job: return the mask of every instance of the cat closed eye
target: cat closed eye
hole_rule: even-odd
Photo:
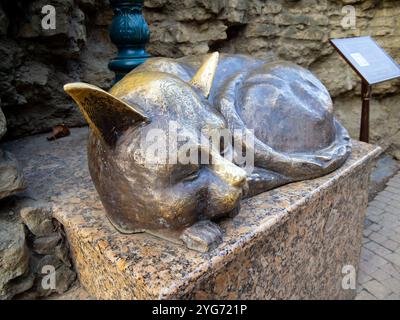
[[[198,171],[193,172],[182,179],[182,182],[189,182],[194,180],[198,178],[200,174],[200,170],[196,170]]]

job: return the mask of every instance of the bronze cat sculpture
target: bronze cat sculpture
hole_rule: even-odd
[[[307,70],[291,63],[280,61],[269,62],[247,56],[214,53],[204,56],[195,56],[178,59],[152,58],[128,74],[107,92],[97,87],[82,83],[66,84],[64,89],[77,103],[91,129],[88,144],[88,163],[91,176],[110,221],[122,233],[147,232],[186,244],[190,248],[206,252],[221,241],[222,232],[213,221],[236,214],[242,197],[254,195],[291,182],[318,177],[333,171],[342,165],[351,151],[351,142],[346,130],[334,117],[330,95],[320,81]],[[247,170],[233,158],[226,158],[227,149],[205,146],[208,139],[225,130],[231,132],[233,140],[240,145],[241,155],[253,155],[253,169]],[[165,152],[154,153],[149,159],[143,151],[151,143],[143,138],[155,133],[164,134],[165,149],[186,155],[189,150],[199,152],[206,161],[165,161]],[[194,139],[187,138],[172,145],[169,130],[172,123]],[[244,139],[238,132],[244,133],[252,139]]]

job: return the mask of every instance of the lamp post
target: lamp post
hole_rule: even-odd
[[[116,57],[110,61],[108,66],[115,74],[115,78],[114,83],[118,81],[133,69],[145,61],[145,60],[151,56],[145,51],[145,46],[149,39],[150,35],[150,30],[142,14],[142,11],[144,0],[110,0],[110,4],[113,10],[114,14],[109,32],[111,40],[118,48],[118,53]]]

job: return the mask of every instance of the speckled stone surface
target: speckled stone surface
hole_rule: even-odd
[[[364,217],[368,199],[367,191],[370,170],[380,149],[374,146],[354,141],[352,155],[342,168],[331,174],[317,179],[295,183],[267,192],[243,201],[239,216],[220,222],[224,235],[223,243],[210,252],[203,254],[146,234],[124,235],[117,232],[108,221],[88,173],[86,158],[86,139],[87,129],[74,129],[69,137],[48,143],[44,136],[24,139],[5,145],[22,163],[32,196],[51,201],[55,215],[65,226],[82,286],[94,297],[102,299],[173,299],[205,298],[215,299],[349,299],[354,297],[355,291],[341,289],[343,265],[358,266],[361,244]]]

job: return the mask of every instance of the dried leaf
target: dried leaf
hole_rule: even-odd
[[[63,124],[59,124],[61,125],[57,125],[52,128],[52,134],[46,138],[50,141],[52,140],[55,140],[60,138],[65,137],[70,135],[70,131],[68,127]]]

